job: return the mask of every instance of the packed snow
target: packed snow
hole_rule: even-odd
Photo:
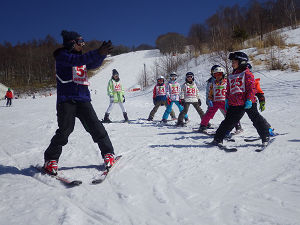
[[[125,104],[131,124],[122,123],[123,118],[120,107],[116,106],[111,114],[111,120],[119,122],[105,125],[117,154],[123,156],[106,180],[101,184],[92,186],[91,182],[104,168],[98,147],[77,119],[73,134],[69,138],[69,143],[64,147],[59,163],[60,173],[66,177],[82,180],[83,184],[77,187],[66,188],[59,181],[39,173],[32,166],[43,165],[43,154],[57,128],[55,103],[56,96],[21,99],[13,99],[13,107],[4,107],[5,102],[1,100],[0,115],[1,119],[0,152],[0,225],[42,224],[53,225],[167,225],[296,225],[300,225],[300,116],[299,112],[300,72],[259,70],[254,67],[254,75],[261,78],[261,86],[265,93],[266,101],[266,109],[262,114],[277,132],[285,135],[277,136],[274,142],[264,151],[260,153],[254,151],[261,142],[244,143],[244,137],[258,136],[246,114],[241,121],[244,132],[234,137],[236,142],[223,142],[228,146],[236,146],[239,152],[227,153],[215,147],[209,147],[203,142],[213,140],[208,136],[195,132],[200,123],[200,117],[191,106],[188,113],[191,120],[186,127],[175,127],[176,121],[170,121],[167,126],[159,124],[165,108],[159,108],[153,122],[145,121],[152,108],[152,88],[136,92],[127,91]],[[92,103],[100,119],[102,119],[109,102],[106,92],[106,86],[113,68],[118,70],[122,82],[127,90],[138,85],[139,76],[145,65],[150,68],[159,56],[158,49],[128,53],[113,57],[91,80]],[[197,79],[202,82],[209,78],[211,63],[200,55],[198,67],[189,66],[190,70],[197,74]],[[219,111],[211,122],[216,128],[224,118]],[[201,91],[202,107],[206,111],[204,87]],[[187,71],[182,67],[179,74],[181,83]],[[177,117],[178,109],[174,107]]]

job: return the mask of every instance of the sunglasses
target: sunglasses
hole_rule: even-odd
[[[187,76],[187,78],[193,78],[193,76]]]
[[[223,73],[221,72],[218,72],[214,73],[214,76],[223,76]]]
[[[86,45],[85,44],[85,42],[83,38],[79,38],[81,39],[76,39],[76,41],[75,41],[77,45],[82,46]]]

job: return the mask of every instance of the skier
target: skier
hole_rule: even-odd
[[[87,70],[96,68],[100,66],[105,58],[112,50],[112,45],[111,41],[104,41],[99,48],[84,54],[82,52],[85,43],[82,37],[76,32],[63,30],[61,34],[63,38],[63,47],[56,50],[53,54],[56,62],[57,92],[57,114],[58,128],[52,139],[50,144],[44,153],[44,158],[45,162],[43,167],[46,172],[53,175],[56,175],[58,171],[58,167],[57,163],[62,152],[62,146],[67,144],[69,135],[72,133],[75,123],[75,117],[79,118],[85,129],[92,137],[94,142],[98,144],[102,156],[107,167],[111,167],[114,163],[114,150],[108,134],[96,114],[91,103],[90,93],[88,87],[89,84],[87,74]]]
[[[7,99],[7,100],[6,106],[8,106],[6,107],[11,106],[13,97],[13,91],[12,93],[11,88],[8,88],[8,91],[6,92],[5,99]]]
[[[199,94],[199,91],[194,81],[194,75],[192,72],[188,72],[186,75],[185,83],[182,85],[180,97],[181,104],[182,104],[184,108],[180,113],[178,117],[177,126],[184,126],[183,119],[184,117],[187,113],[190,105],[192,104],[198,113],[201,118],[203,117],[204,113],[200,106],[201,106],[201,102]]]
[[[225,70],[220,66],[216,65],[212,67],[211,72],[212,77],[210,82],[208,82],[209,84],[207,90],[208,93],[206,94],[207,98],[206,100],[208,107],[208,109],[201,121],[199,132],[206,132],[208,127],[209,122],[214,116],[218,109],[220,109],[220,110],[225,117],[226,113],[225,106],[225,101],[226,89],[227,81],[225,77]],[[238,133],[242,131],[242,129],[240,124],[239,121],[235,127],[236,129],[236,133]]]
[[[183,110],[183,106],[181,105],[179,101],[180,99],[180,95],[181,89],[180,84],[176,81],[177,77],[177,75],[176,73],[172,73],[171,75],[170,73],[170,80],[167,86],[167,107],[163,115],[162,121],[163,123],[167,123],[167,121],[168,117],[172,110],[173,103],[176,104],[180,112]],[[187,113],[184,117],[185,121],[188,121],[188,118]]]
[[[233,72],[228,76],[227,81],[227,89],[225,103],[225,108],[227,112],[225,118],[220,125],[215,134],[214,139],[211,144],[216,145],[222,144],[224,138],[227,132],[230,132],[237,123],[243,116],[245,112],[247,113],[262,140],[262,145],[267,146],[269,139],[269,129],[264,122],[264,118],[258,113],[255,95],[256,93],[254,76],[247,66],[248,56],[243,52],[233,52],[235,53],[230,53],[229,58],[232,62]]]
[[[112,73],[112,78],[109,80],[107,88],[107,93],[110,99],[110,103],[109,106],[106,111],[103,121],[105,123],[109,123],[113,122],[109,119],[109,115],[113,108],[113,107],[116,103],[119,104],[120,107],[123,113],[124,118],[127,123],[128,119],[128,118],[126,110],[124,106],[125,99],[123,86],[122,85],[120,82],[119,74],[117,70],[113,68]]]
[[[154,87],[153,92],[153,100],[154,106],[149,115],[148,119],[146,120],[151,121],[152,121],[154,117],[155,114],[160,106],[167,106],[167,88],[165,84],[164,83],[164,78],[165,77],[161,76],[157,78],[157,83]],[[176,119],[174,111],[172,110],[170,113],[172,119]]]

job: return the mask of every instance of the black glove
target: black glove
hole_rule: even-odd
[[[123,94],[123,104],[125,101],[125,96]]]
[[[102,55],[106,55],[110,54],[113,48],[112,46],[112,42],[109,40],[108,42],[104,41],[103,40],[102,44],[98,50],[99,54]]]
[[[199,106],[201,106],[201,101],[202,100],[198,99]]]

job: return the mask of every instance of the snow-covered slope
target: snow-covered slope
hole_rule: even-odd
[[[69,189],[53,179],[39,174],[30,166],[43,164],[43,153],[57,128],[55,106],[56,96],[44,98],[14,100],[12,108],[0,107],[0,197],[0,224],[7,225],[31,224],[68,225],[116,224],[120,225],[135,224],[163,225],[167,224],[206,225],[293,225],[300,224],[300,116],[299,112],[300,72],[278,71],[254,71],[256,76],[261,78],[261,82],[266,98],[266,109],[262,114],[270,122],[277,132],[287,134],[276,138],[275,142],[264,152],[258,153],[254,150],[260,142],[249,143],[243,142],[243,137],[258,136],[247,115],[242,119],[243,133],[235,138],[236,143],[225,143],[229,146],[238,146],[239,151],[235,153],[226,153],[214,147],[208,148],[203,141],[211,141],[210,137],[192,132],[199,126],[200,118],[192,107],[189,112],[190,122],[187,127],[163,126],[138,119],[147,118],[152,107],[152,92],[126,93],[126,106],[129,118],[135,120],[131,124],[115,123],[105,125],[114,146],[116,154],[123,154],[122,159],[104,183],[94,186],[90,184],[93,177],[100,173],[102,161],[98,147],[92,140],[78,120],[74,132],[70,135],[69,142],[64,148],[59,164],[61,173],[68,177],[72,177],[84,181],[81,186]],[[158,55],[156,50],[131,53],[114,57],[91,81],[93,105],[101,119],[108,105],[106,86],[113,68],[117,69],[126,88],[137,85],[138,75],[143,68],[143,64],[151,65]],[[118,121],[122,119],[121,110],[116,106],[111,115],[113,120]],[[210,67],[209,62],[195,68],[191,71],[207,71]],[[223,118],[219,111],[211,122],[217,126]],[[160,120],[164,111],[161,107],[154,118]],[[205,90],[200,90],[203,97]],[[197,79],[208,79],[204,76]],[[175,124],[174,120],[168,124]]]

